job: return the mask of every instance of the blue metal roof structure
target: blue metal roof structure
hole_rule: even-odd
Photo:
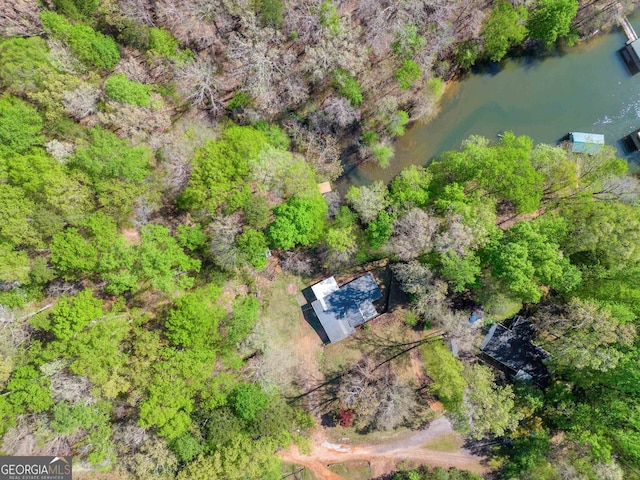
[[[330,341],[334,343],[341,340],[354,333],[356,327],[375,317],[378,313],[373,302],[381,298],[382,294],[375,280],[371,274],[367,274],[352,281],[333,291],[323,298],[317,299],[311,304]]]
[[[599,134],[576,132],[570,132],[569,137],[572,143],[572,152],[577,153],[583,153],[592,154],[597,153],[601,150],[601,145],[604,145],[604,135]]]

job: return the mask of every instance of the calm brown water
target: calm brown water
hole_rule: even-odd
[[[339,189],[346,189],[349,184],[367,184],[375,180],[388,181],[409,164],[425,165],[444,151],[459,148],[462,140],[475,133],[494,139],[499,132],[507,130],[531,136],[535,142],[554,143],[569,131],[580,131],[604,134],[606,143],[617,147],[621,156],[628,158],[633,171],[638,171],[638,154],[626,155],[619,140],[640,126],[640,74],[631,77],[617,52],[624,45],[625,37],[617,29],[591,41],[544,58],[526,58],[506,61],[492,71],[470,74],[465,78],[450,85],[443,98],[438,116],[427,125],[415,124],[395,143],[396,155],[387,169],[382,169],[373,164],[366,164],[347,172],[339,182]],[[640,14],[630,18],[636,30],[640,31]]]

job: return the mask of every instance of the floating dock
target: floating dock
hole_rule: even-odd
[[[640,128],[622,139],[623,145],[628,152],[640,151]]]
[[[618,18],[618,22],[627,38],[626,45],[619,52],[631,74],[634,75],[640,72],[640,41],[636,32],[626,16],[620,15]]]
[[[569,132],[568,139],[571,145],[571,152],[578,153],[595,154],[600,152],[604,143],[604,135],[600,134],[577,132]]]

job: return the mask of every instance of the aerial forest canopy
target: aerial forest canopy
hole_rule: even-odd
[[[606,146],[593,155],[579,154],[507,132],[497,142],[474,135],[427,166],[411,166],[391,180],[322,195],[317,184],[341,177],[344,156],[386,165],[393,161],[393,139],[403,134],[410,120],[433,117],[446,80],[478,61],[499,61],[513,48],[549,48],[559,40],[569,43],[612,20],[612,11],[572,0],[524,2],[435,1],[431,2],[271,0],[223,2],[119,0],[0,1],[0,429],[5,455],[70,455],[87,479],[102,473],[124,479],[280,479],[288,471],[277,453],[293,445],[308,453],[313,429],[326,417],[352,435],[424,426],[437,415],[428,402],[437,397],[456,429],[470,439],[492,440],[491,465],[502,478],[638,478],[640,436],[637,326],[640,315],[640,187],[614,149]],[[344,351],[321,343],[302,318],[303,288],[333,274],[348,278],[371,265],[385,264],[408,299],[391,322],[364,326]],[[469,326],[470,312],[481,306],[486,326],[524,313],[538,327],[536,342],[551,354],[546,364],[553,375],[545,389],[505,379],[476,358],[482,334]],[[395,478],[477,478],[472,472],[423,468],[397,473]],[[399,345],[413,345],[426,386],[422,389],[409,379]],[[442,331],[460,343],[458,359],[440,339],[424,332]]]

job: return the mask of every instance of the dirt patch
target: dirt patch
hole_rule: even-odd
[[[498,227],[503,230],[506,230],[512,226],[516,223],[523,220],[532,220],[545,213],[545,208],[541,208],[533,212],[519,215],[514,215],[510,214],[499,216],[497,220]]]
[[[418,386],[421,387],[427,385],[429,380],[424,370],[424,363],[419,351],[419,349],[415,349],[410,351],[411,368],[416,380]]]
[[[292,283],[290,283],[286,285],[286,293],[289,295],[297,295],[299,290],[298,289],[297,285]]]
[[[140,241],[140,234],[138,230],[136,229],[125,229],[121,232],[125,240],[130,244],[138,244]]]

